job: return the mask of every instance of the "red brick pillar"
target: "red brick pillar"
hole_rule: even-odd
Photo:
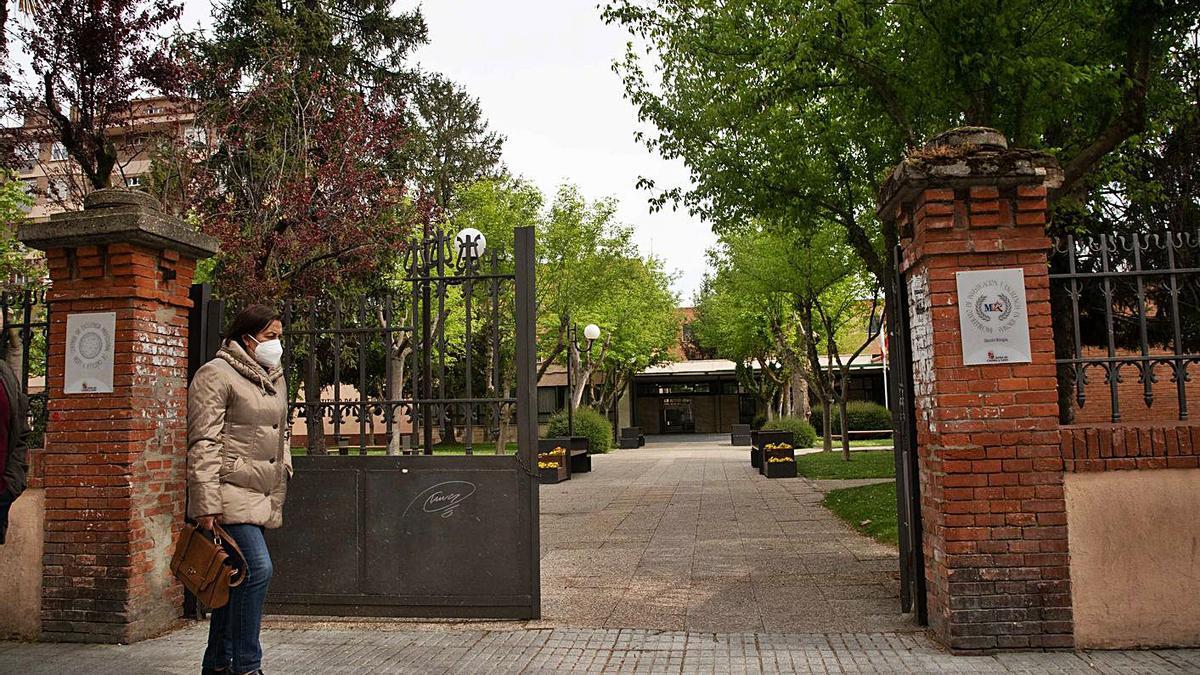
[[[83,211],[58,214],[48,222],[23,226],[20,237],[31,246],[45,251],[51,276],[51,323],[48,362],[49,417],[44,454],[45,532],[41,637],[46,640],[126,643],[152,636],[172,626],[181,616],[182,591],[167,569],[174,536],[183,522],[185,503],[187,350],[189,295],[196,260],[215,253],[216,243],[165,214],[149,195],[122,190],[101,190],[88,195]],[[115,328],[109,339],[101,329],[86,352],[111,347],[114,355],[111,393],[64,394],[68,320],[71,315],[115,313]]]
[[[992,129],[969,128],[945,132],[899,165],[882,188],[880,216],[898,227],[903,251],[902,270],[908,296],[929,620],[936,637],[956,652],[1065,647],[1073,646],[1067,534],[1048,277],[1047,185],[1060,174],[1054,159],[1041,153],[1008,149],[1004,136]],[[1017,268],[1024,273],[1032,362],[964,365],[956,272]]]

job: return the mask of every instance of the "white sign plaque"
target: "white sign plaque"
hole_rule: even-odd
[[[961,336],[964,365],[1032,362],[1023,268],[956,272]]]
[[[69,314],[67,318],[67,335],[64,394],[113,393],[113,368],[115,349],[114,337],[116,313]]]

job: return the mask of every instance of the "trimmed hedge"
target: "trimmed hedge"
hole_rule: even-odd
[[[575,410],[574,423],[576,435],[588,438],[590,445],[590,452],[594,454],[601,454],[606,453],[612,448],[613,429],[608,419],[602,414],[592,408],[582,407]],[[546,434],[546,438],[568,437],[568,417],[567,410],[563,409],[554,414],[549,421]]]
[[[892,426],[892,416],[890,411],[885,407],[877,403],[866,401],[850,401],[847,405],[847,416],[850,431],[890,430]],[[814,407],[811,414],[812,424],[819,436],[825,436],[822,410],[818,407]],[[841,434],[840,411],[835,404],[832,408],[832,431],[834,435]]]
[[[801,417],[795,416],[785,416],[766,422],[762,429],[771,430],[789,431],[793,434],[794,448],[808,448],[813,447],[818,436],[812,425]]]

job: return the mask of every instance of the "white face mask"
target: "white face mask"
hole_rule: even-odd
[[[263,366],[268,369],[272,369],[279,365],[283,354],[282,342],[278,339],[274,339],[260,342],[252,336],[247,336],[256,343],[254,354],[255,359]]]

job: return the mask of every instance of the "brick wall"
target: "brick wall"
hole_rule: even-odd
[[[1151,383],[1152,402],[1147,405],[1145,387],[1139,376],[1137,368],[1131,363],[1120,370],[1122,378],[1117,387],[1118,408],[1121,422],[1169,422],[1178,420],[1179,400],[1177,384],[1172,379],[1171,367],[1159,364],[1154,370],[1157,381]],[[1088,381],[1084,388],[1085,401],[1082,406],[1073,398],[1076,424],[1112,422],[1112,392],[1101,367],[1087,369]],[[1185,398],[1191,417],[1200,417],[1200,379],[1192,366],[1189,370],[1190,379],[1184,383]],[[1100,357],[1108,355],[1105,349],[1092,347],[1084,349],[1084,357]],[[1133,356],[1134,352],[1119,352],[1119,355]]]
[[[187,356],[189,291],[195,269],[194,256],[215,250],[214,243],[166,216],[147,195],[105,189],[88,196],[84,211],[57,216],[53,222],[22,227],[22,237],[31,245],[45,250],[52,283],[47,385],[50,401],[45,447],[38,456],[46,509],[43,564],[42,639],[59,641],[131,642],[158,634],[175,624],[181,615],[182,590],[168,570],[174,538],[183,522],[185,505]],[[68,315],[112,311],[115,315],[113,393],[63,395]]]
[[[64,641],[132,641],[151,635],[179,617],[183,593],[167,569],[174,533],[182,526],[186,463],[187,293],[194,270],[193,262],[128,244],[53,250],[46,252],[53,282],[48,388],[51,393],[46,449],[41,454],[46,495],[46,528],[42,620],[43,638]],[[114,393],[62,396],[67,316],[75,312],[116,312]],[[172,270],[176,279],[164,281]]]
[[[957,145],[952,140],[933,153],[901,163],[884,188],[880,216],[895,223],[902,236],[902,266],[908,292],[928,609],[931,628],[939,640],[958,653],[1073,646],[1067,534],[1049,293],[1046,223],[1046,157],[989,143]],[[963,366],[955,272],[1007,268],[1024,269],[1033,363]]]
[[[1165,469],[1191,469],[1200,467],[1200,424],[1163,423],[1077,425],[1061,427],[1061,453],[1066,471],[1071,472]]]

